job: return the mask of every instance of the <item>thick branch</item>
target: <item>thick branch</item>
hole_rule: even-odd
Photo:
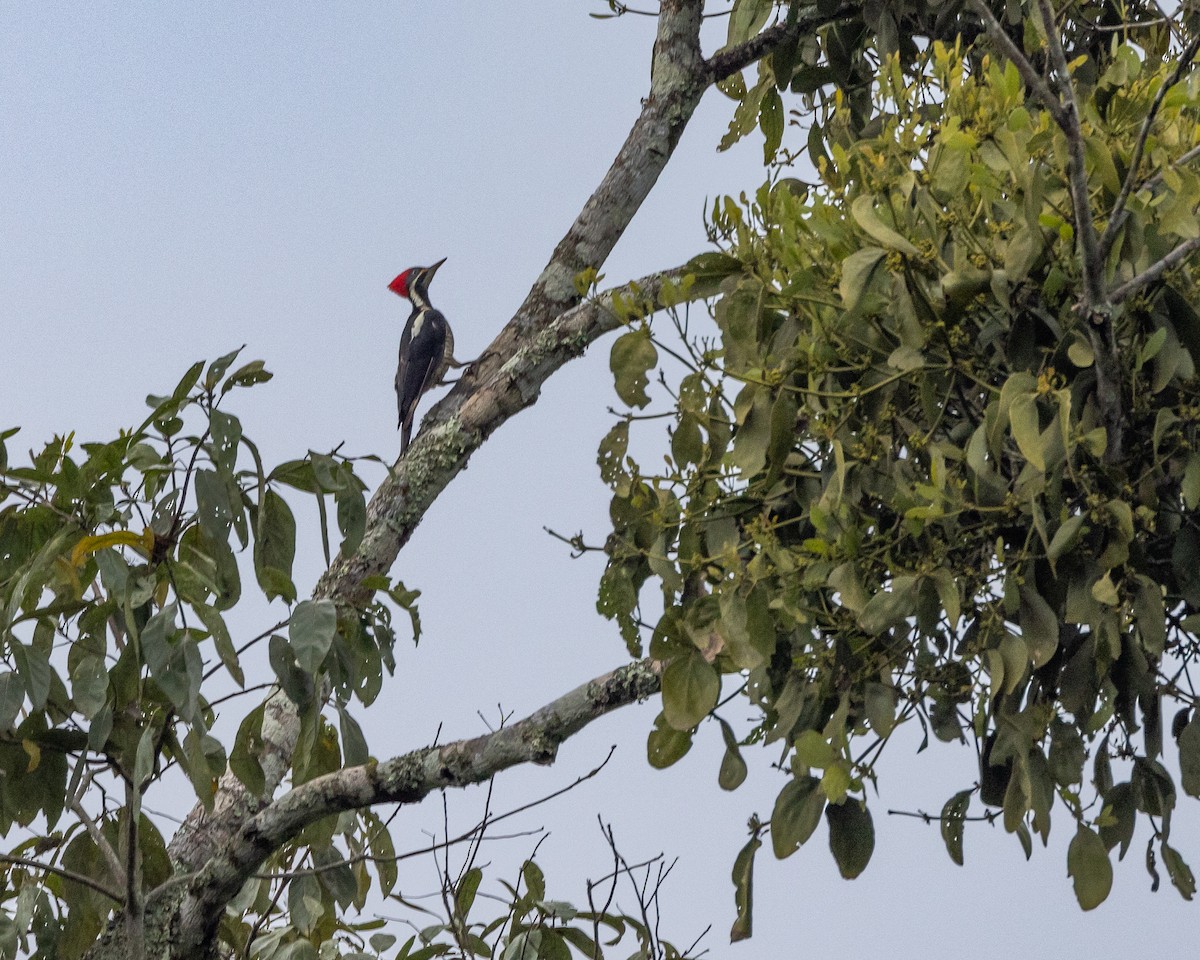
[[[802,19],[798,18],[793,22],[784,21],[766,29],[743,43],[717,51],[707,60],[706,65],[709,83],[716,83],[744,69],[787,42],[793,42],[803,35],[829,23],[845,18],[854,12],[855,7],[848,5],[839,8],[832,13],[824,16],[814,12]]]
[[[220,854],[212,859],[189,889],[181,905],[176,944],[177,957],[203,956],[228,902],[274,851],[297,836],[306,826],[328,815],[384,803],[415,804],[434,791],[480,783],[515,765],[553,763],[560,744],[599,717],[659,692],[661,663],[645,660],[630,664],[580,686],[518,722],[482,737],[423,749],[379,763],[371,763],[319,777],[289,791],[251,818]]]
[[[473,452],[510,417],[534,403],[545,380],[567,362],[581,355],[591,342],[617,325],[617,317],[600,303],[582,303],[574,279],[587,267],[600,268],[663,171],[712,76],[698,44],[703,0],[662,0],[654,52],[650,94],[609,170],[559,244],[518,311],[444,399],[431,410],[407,452],[369,501],[365,537],[353,556],[338,556],[319,582],[313,594],[355,609],[367,599],[361,585],[368,575],[386,574],[433,502],[465,466]],[[231,773],[223,777],[210,815],[198,807],[172,841],[169,852],[179,872],[196,870],[220,851],[244,822],[264,806],[286,772],[298,731],[297,713],[281,693],[268,700],[263,723],[265,796],[252,798]],[[810,10],[795,27],[801,32],[827,20]],[[643,296],[657,296],[652,277],[641,282]]]

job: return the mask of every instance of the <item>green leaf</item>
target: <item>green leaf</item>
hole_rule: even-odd
[[[1119,858],[1123,859],[1129,847],[1135,832],[1137,810],[1132,786],[1128,781],[1113,785],[1104,795],[1104,806],[1098,822],[1099,834],[1107,850],[1119,846]]]
[[[367,763],[370,758],[369,747],[358,723],[343,705],[337,704],[343,756],[346,765],[353,766]]]
[[[897,703],[896,689],[892,685],[875,682],[865,684],[863,691],[863,706],[864,712],[874,731],[881,737],[887,737],[895,726]]]
[[[690,260],[684,268],[686,274],[693,275],[699,280],[718,280],[743,272],[743,264],[737,258],[722,252],[710,251],[698,255]]]
[[[379,879],[380,893],[385,896],[389,896],[398,878],[398,870],[393,842],[386,824],[374,813],[365,810],[358,813],[363,819],[368,848],[375,863]]]
[[[1067,519],[1059,526],[1051,540],[1047,550],[1047,558],[1050,562],[1053,571],[1055,562],[1065,553],[1076,545],[1085,530],[1086,515],[1078,514]]]
[[[829,838],[830,848],[842,877],[846,879],[853,879],[860,875],[870,861],[874,846],[874,830],[872,818],[864,802],[849,797],[841,805],[830,805],[826,807],[825,814],[829,827],[830,834]]]
[[[668,723],[676,730],[683,731],[692,730],[716,705],[720,690],[720,679],[714,666],[706,661],[697,650],[671,661],[664,671],[662,679],[662,691],[663,711]]]
[[[1019,619],[1023,639],[1028,650],[1030,659],[1035,669],[1042,667],[1052,658],[1058,647],[1059,641],[1059,621],[1054,611],[1031,584],[1021,584],[1020,591]]]
[[[203,671],[202,659],[189,632],[177,629],[178,604],[171,603],[149,619],[143,628],[140,635],[142,657],[152,676],[169,699],[182,718],[189,721],[195,715]]]
[[[1192,900],[1196,892],[1196,885],[1194,876],[1190,868],[1177,851],[1164,841],[1161,848],[1162,860],[1174,885],[1185,900]]]
[[[869,600],[858,617],[859,626],[867,633],[877,635],[902,622],[915,613],[914,586],[917,578],[906,576],[895,578],[892,591],[879,591]]]
[[[867,234],[887,249],[898,251],[912,257],[920,257],[920,252],[917,247],[895,230],[887,225],[876,212],[874,198],[871,194],[865,193],[854,200],[851,206],[851,213],[854,219]]]
[[[465,873],[457,885],[455,892],[455,912],[458,919],[465,921],[468,917],[479,887],[483,877],[483,870],[478,867],[473,867]]]
[[[98,656],[90,654],[79,658],[71,669],[72,698],[76,706],[86,719],[92,719],[105,705],[108,693],[108,675],[103,660]]]
[[[205,365],[204,361],[198,361],[191,366],[181,379],[172,394],[172,399],[178,401],[183,400],[188,394],[198,381],[201,373]]]
[[[765,24],[774,6],[775,0],[736,0],[730,13],[726,46],[733,46],[744,42],[757,34]]]
[[[718,782],[721,789],[729,791],[737,789],[744,781],[747,775],[747,765],[740,752],[738,743],[732,729],[726,721],[718,718],[726,748],[719,771]]]
[[[948,853],[953,862],[960,866],[964,865],[963,844],[964,821],[969,805],[973,790],[962,790],[947,801],[943,808],[940,820],[941,834]]]
[[[202,603],[194,603],[193,609],[213,640],[218,656],[233,680],[241,687],[245,687],[245,680],[231,636],[220,612],[214,608]]]
[[[640,328],[626,333],[616,339],[613,344],[610,357],[610,369],[614,376],[616,392],[623,402],[632,407],[644,407],[650,402],[646,391],[649,381],[647,372],[657,364],[658,355],[647,328]]]
[[[133,782],[137,789],[141,790],[149,781],[153,771],[156,754],[156,746],[158,739],[158,732],[154,726],[147,726],[142,731],[137,744],[133,773]]]
[[[776,800],[771,818],[771,836],[773,851],[777,858],[782,859],[790,855],[809,839],[819,822],[826,803],[819,779],[810,775],[791,779],[782,789]]]
[[[759,125],[764,137],[764,163],[770,164],[780,147],[785,126],[785,114],[783,102],[777,89],[768,89],[763,95],[760,106]]]
[[[732,880],[735,887],[735,903],[737,915],[730,934],[731,942],[737,942],[751,937],[752,933],[753,867],[755,855],[762,845],[762,841],[755,834],[737,855],[732,872]]]
[[[298,604],[293,611],[289,621],[289,636],[296,659],[301,668],[311,674],[318,672],[332,644],[337,628],[337,606],[330,600],[323,599],[315,601],[306,600]]]
[[[647,747],[648,760],[651,766],[657,769],[664,769],[672,765],[680,759],[691,749],[694,731],[690,730],[682,731],[674,729],[667,721],[664,713],[660,713],[655,719],[654,728],[648,736]]]
[[[17,717],[24,702],[25,694],[25,687],[18,673],[6,672],[0,674],[0,732],[7,732],[14,728]]]
[[[805,767],[814,767],[820,769],[824,769],[833,765],[838,758],[836,751],[821,733],[815,730],[805,730],[796,739],[794,747],[797,761]]]
[[[858,305],[871,281],[878,266],[886,255],[886,250],[878,247],[865,247],[846,258],[842,265],[842,276],[839,285],[839,291],[847,310],[852,310]]]
[[[1185,506],[1190,510],[1195,510],[1200,507],[1200,453],[1193,451],[1188,455],[1181,487],[1181,493]]]
[[[771,439],[772,423],[772,398],[769,391],[764,389],[753,389],[751,407],[744,415],[744,420],[736,429],[733,448],[727,461],[748,478],[757,474],[764,468]]]
[[[1189,721],[1178,737],[1180,773],[1181,771],[1181,786],[1184,792],[1190,796],[1200,798],[1200,713]]]
[[[27,645],[10,638],[9,648],[15,663],[16,670],[25,686],[25,691],[29,698],[31,710],[39,713],[45,706],[50,690],[53,672],[49,660],[50,649],[43,649],[35,645]]]
[[[232,471],[236,463],[238,449],[242,435],[241,424],[237,418],[218,409],[213,409],[210,414],[211,450],[213,460],[219,469],[226,472]]]
[[[256,360],[242,366],[227,378],[223,384],[221,391],[222,395],[237,386],[249,387],[259,383],[269,381],[274,375],[264,369],[264,361]]]
[[[1037,403],[1037,393],[1019,394],[1014,398],[1009,409],[1010,424],[1012,435],[1024,457],[1039,471],[1045,471],[1045,448],[1039,423]]]
[[[1086,747],[1076,725],[1055,719],[1051,725],[1051,742],[1048,760],[1051,773],[1056,783],[1064,787],[1082,783],[1083,777],[1083,769],[1086,759]]]
[[[1133,604],[1133,611],[1145,651],[1152,656],[1161,656],[1165,650],[1166,640],[1166,617],[1162,589],[1156,581],[1149,577],[1140,574],[1135,577],[1137,586]]]
[[[1084,911],[1094,909],[1107,898],[1112,886],[1113,872],[1104,843],[1098,835],[1081,823],[1068,848],[1068,873],[1073,879],[1074,891],[1080,906]]]
[[[294,517],[286,502],[274,490],[267,489],[264,494],[259,509],[255,533],[254,556],[255,568],[258,581],[268,600],[280,597],[290,603],[296,600],[296,589],[290,578],[295,552],[296,526]]]
[[[205,377],[205,387],[211,391],[220,381],[225,372],[245,346],[245,345],[222,356],[211,363]]]
[[[265,789],[265,776],[259,758],[263,746],[262,733],[262,726],[264,715],[264,705],[259,705],[246,716],[240,725],[236,736],[233,750],[229,757],[229,767],[253,797],[261,797]]]

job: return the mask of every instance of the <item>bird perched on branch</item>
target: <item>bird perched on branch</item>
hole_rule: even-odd
[[[400,340],[398,373],[395,382],[398,401],[399,425],[401,432],[401,454],[409,446],[416,407],[423,393],[442,383],[449,368],[465,366],[453,358],[454,340],[450,327],[443,314],[429,303],[428,286],[439,267],[445,262],[444,258],[430,266],[409,268],[397,276],[388,286],[391,291],[412,301],[413,309]]]

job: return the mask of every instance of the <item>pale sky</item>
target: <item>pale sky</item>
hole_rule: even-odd
[[[81,439],[104,439],[142,419],[144,395],[169,390],[189,364],[247,343],[245,359],[263,358],[276,379],[237,398],[231,407],[270,463],[333,447],[391,458],[398,449],[392,376],[406,307],[385,286],[402,268],[448,257],[430,292],[455,328],[460,358],[476,355],[511,315],[621,143],[648,89],[651,19],[592,20],[601,2],[418,3],[38,3],[0,1],[0,317],[5,335],[0,380],[0,428],[22,425],[12,454],[74,429]],[[584,881],[610,869],[595,814],[609,820],[630,862],[662,852],[680,861],[663,892],[663,933],[685,947],[708,923],[712,957],[887,955],[891,958],[1177,956],[1196,944],[1194,912],[1168,884],[1153,896],[1142,863],[1147,835],[1144,818],[1108,901],[1089,915],[1078,910],[1065,869],[1071,817],[1057,807],[1049,850],[1036,847],[1030,864],[1001,826],[967,825],[964,869],[948,860],[936,827],[885,814],[888,808],[937,812],[950,795],[975,781],[973,752],[938,744],[915,756],[918,731],[892,745],[883,765],[882,795],[870,797],[878,841],[869,869],[853,883],[838,878],[823,828],[788,861],[775,861],[767,843],[756,863],[754,939],[730,948],[726,937],[734,915],[730,870],[752,812],[766,819],[782,782],[772,750],[746,749],[750,780],[732,795],[719,791],[720,730],[706,723],[691,754],[666,773],[647,767],[644,741],[658,707],[651,704],[602,720],[564,746],[556,766],[501,776],[494,809],[505,809],[565,785],[621,745],[603,776],[520,821],[553,831],[540,852],[553,898],[584,902]],[[392,572],[421,594],[425,635],[418,649],[400,640],[397,675],[362,722],[377,757],[426,745],[441,722],[443,740],[479,734],[498,707],[520,716],[627,658],[615,627],[594,613],[598,558],[573,561],[542,526],[604,540],[608,502],[594,459],[615,405],[604,342],[551,380],[537,405],[499,430],[432,509]],[[660,183],[603,271],[612,283],[677,264],[703,249],[705,198],[756,189],[764,175],[757,141],[722,156],[714,150],[732,106],[710,91]],[[440,801],[400,814],[393,831],[398,849],[421,845],[441,824]],[[322,570],[312,515],[305,513],[295,579],[303,597]],[[1196,802],[1182,798],[1171,841],[1200,870]],[[452,806],[460,830],[479,815],[483,792],[467,790]],[[405,894],[434,889],[433,867],[421,863],[404,876]],[[234,624],[252,636],[280,612],[256,609]],[[496,864],[519,862],[530,842],[488,848]],[[152,808],[186,809],[190,795],[149,798]],[[736,704],[725,713],[735,724],[749,714]]]

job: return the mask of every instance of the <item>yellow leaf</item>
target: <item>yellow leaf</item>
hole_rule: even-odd
[[[22,739],[22,746],[24,750],[30,758],[27,767],[27,774],[35,771],[40,764],[41,751],[39,745],[34,741],[27,739]]]
[[[115,546],[128,546],[141,549],[148,553],[153,547],[153,532],[147,527],[141,535],[130,531],[116,531],[105,534],[86,536],[76,543],[71,555],[71,565],[77,569],[87,558],[98,551]]]

